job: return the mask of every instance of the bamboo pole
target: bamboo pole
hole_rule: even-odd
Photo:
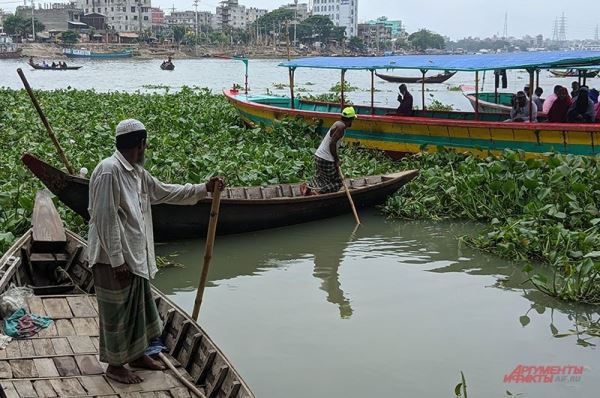
[[[425,99],[425,77],[427,70],[421,70],[422,74],[422,108],[424,112],[426,110]]]
[[[295,109],[295,104],[294,87],[295,81],[294,83],[295,68],[289,68],[289,83],[290,87],[291,103],[291,109]]]
[[[475,114],[476,120],[479,120],[479,71],[476,71],[475,74]]]
[[[341,108],[340,112],[343,111],[345,103],[344,93],[345,83],[345,75],[346,71],[347,70],[343,69],[341,71]]]
[[[162,352],[158,354],[159,357],[176,376],[179,380],[181,382],[192,392],[199,398],[206,398],[206,396],[198,389],[196,385],[195,385],[183,376],[179,371]]]
[[[212,195],[212,203],[210,213],[210,217],[206,241],[204,260],[202,272],[198,287],[193,309],[192,316],[193,320],[197,320],[204,293],[210,263],[212,256],[218,219],[220,204],[221,190],[218,183],[215,183]]]
[[[374,70],[371,70],[371,114],[373,115],[375,114],[374,101],[374,90],[375,92],[374,83]]]
[[[347,196],[357,225],[361,224],[355,205],[353,200],[349,191],[349,189],[345,181],[345,178],[340,166],[338,164],[338,170]]]
[[[536,71],[536,81],[535,88],[537,89],[539,86],[540,75],[540,71],[538,68]]]
[[[533,123],[533,112],[532,114],[533,106],[533,97],[534,77],[534,72],[535,71],[531,70],[529,71],[530,77],[530,84],[529,103],[529,121]]]
[[[35,108],[43,123],[50,138],[56,149],[61,160],[68,171],[72,176],[74,174],[74,170],[67,158],[63,150],[54,133],[52,128],[34,94],[21,68],[17,68],[17,72],[22,81],[25,88]]]

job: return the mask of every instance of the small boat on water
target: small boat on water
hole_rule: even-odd
[[[133,56],[133,50],[127,50],[108,52],[104,53],[94,52],[89,50],[83,49],[78,49],[67,48],[63,49],[63,55],[64,55],[70,58],[81,58],[104,59],[108,59],[129,58]]]
[[[375,73],[376,76],[388,82],[399,83],[420,83],[424,82],[429,84],[442,83],[448,80],[456,74],[456,72],[445,72],[445,73],[434,75],[436,76],[426,76],[423,80],[423,77],[407,77],[390,75],[378,73]]]
[[[161,70],[167,70],[171,71],[175,69],[175,65],[171,62],[163,62],[160,66]]]
[[[31,67],[37,70],[50,70],[57,71],[74,70],[78,70],[82,68],[82,66],[68,66],[64,67],[56,66],[52,67],[51,65],[44,65],[32,63],[30,63],[32,62],[28,63]]]
[[[300,184],[281,184],[268,186],[226,188],[221,197],[221,204],[217,234],[233,234],[285,226],[327,218],[351,212],[348,199],[344,190],[334,193],[312,196],[302,196],[300,192]],[[169,240],[201,236],[207,232],[212,197],[208,197],[191,206],[168,205],[164,204],[152,206],[153,221],[155,234],[158,240]],[[68,207],[88,220],[89,180],[64,173],[30,154],[25,154],[22,158],[25,165]],[[362,208],[383,204],[387,198],[418,175],[416,169],[387,175],[371,176],[347,180],[356,208]]]
[[[22,48],[18,47],[12,40],[9,36],[2,34],[0,36],[0,59],[16,59],[22,57]]]
[[[529,74],[530,85],[534,86],[536,69],[581,67],[600,65],[600,52],[556,52],[470,55],[411,55],[384,57],[321,57],[303,58],[282,62],[279,66],[288,68],[290,80],[290,95],[286,97],[267,95],[251,95],[235,90],[224,90],[224,95],[237,110],[241,118],[249,125],[268,125],[285,118],[301,118],[316,124],[320,133],[324,135],[333,123],[340,119],[341,110],[346,106],[344,87],[346,71],[368,71],[371,75],[371,105],[353,105],[359,116],[345,134],[347,140],[367,147],[395,153],[417,153],[425,148],[429,151],[436,151],[442,148],[486,157],[490,154],[499,154],[506,149],[521,150],[529,157],[542,156],[550,152],[595,156],[600,155],[600,132],[597,124],[583,123],[538,123],[506,122],[506,115],[495,110],[479,107],[479,96],[475,96],[475,112],[449,111],[433,111],[426,109],[426,89],[421,89],[421,109],[414,109],[412,116],[397,115],[396,109],[375,106],[375,71],[385,69],[401,69],[473,72],[476,84],[475,92],[479,94],[478,86],[482,71],[525,69]],[[294,96],[295,72],[301,68],[340,70],[341,102],[333,103],[309,101]],[[413,94],[416,103],[418,97]]]
[[[25,298],[23,308],[31,313],[52,318],[53,322],[33,336],[12,340],[2,352],[0,367],[2,371],[0,394],[5,397],[130,396],[191,397],[196,396],[172,371],[135,371],[145,380],[141,383],[128,385],[119,383],[104,376],[105,366],[98,361],[99,336],[97,303],[94,293],[94,278],[88,263],[86,243],[81,237],[65,228],[48,192],[39,192],[35,202],[31,227],[0,259],[0,293],[5,293],[13,287],[31,286],[34,294]],[[168,351],[163,353],[181,375],[193,384],[206,397],[253,398],[254,394],[223,353],[200,326],[156,288],[152,286],[152,292],[164,325],[162,339]]]
[[[600,72],[600,70],[581,70],[581,75],[579,70],[575,69],[570,69],[565,71],[557,70],[549,70],[550,73],[556,77],[560,77],[564,78],[566,77],[570,77],[579,78],[577,77],[593,78],[597,76]]]

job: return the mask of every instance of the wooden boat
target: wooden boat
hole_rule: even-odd
[[[426,76],[424,80],[422,77],[406,77],[375,73],[376,76],[388,82],[399,83],[423,83],[423,79],[425,83],[442,83],[448,80],[456,74],[456,72],[446,72],[448,73],[438,74],[434,76]]]
[[[550,73],[556,77],[572,77],[576,78],[580,76],[579,74],[579,70],[573,69],[564,71],[558,70],[549,70]],[[581,77],[589,78],[593,78],[597,76],[600,72],[600,70],[581,70]]]
[[[351,211],[348,200],[344,191],[316,196],[300,196],[300,184],[282,184],[269,186],[228,188],[222,193],[221,206],[217,234],[233,234],[284,226],[337,216]],[[152,206],[154,230],[158,240],[165,240],[201,236],[206,233],[212,199],[208,197],[193,206],[159,205]],[[22,159],[26,166],[68,207],[88,220],[88,180],[69,175],[47,164],[30,154],[25,154]],[[366,177],[347,180],[356,206],[362,208],[382,204],[402,186],[417,176],[418,172],[413,170],[392,174]]]
[[[175,69],[175,65],[172,63],[167,63],[163,62],[160,66],[161,70],[167,70],[171,71]]]
[[[66,48],[62,50],[64,55],[70,58],[83,58],[104,59],[108,59],[129,58],[133,56],[133,50],[126,50],[109,52],[103,53],[93,52],[89,50],[79,49]]]
[[[485,92],[479,93],[477,97],[474,93],[470,93],[462,92],[469,101],[475,110],[478,96],[479,99],[478,104],[480,112],[492,113],[496,113],[505,115],[509,115],[512,108],[511,102],[513,95],[512,93],[498,93],[497,97],[495,92]]]
[[[504,149],[523,150],[528,157],[539,156],[552,151],[582,155],[593,156],[600,154],[600,128],[593,124],[524,123],[504,122],[506,115],[498,113],[451,112],[415,110],[413,117],[396,116],[394,108],[388,108],[353,105],[358,115],[351,128],[345,131],[345,139],[363,146],[395,153],[418,153],[426,147],[428,151],[437,151],[439,147],[486,157],[491,153],[500,154]],[[270,125],[273,121],[288,118],[302,118],[312,123],[317,123],[320,134],[325,134],[331,125],[340,118],[341,110],[340,104],[301,100],[296,98],[292,110],[290,97],[249,95],[236,90],[225,90],[224,95],[237,110],[243,120],[250,125]]]
[[[4,34],[0,34],[0,59],[16,59],[22,57],[22,49],[15,44],[10,37]]]
[[[128,385],[115,382],[104,375],[105,365],[98,362],[99,339],[97,303],[94,294],[94,280],[88,264],[85,240],[64,228],[48,193],[39,193],[34,208],[32,226],[0,259],[0,292],[5,293],[11,286],[33,286],[35,295],[26,298],[26,311],[53,318],[53,324],[31,337],[11,341],[3,352],[0,361],[1,376],[0,383],[2,397],[133,396],[196,396],[170,371],[135,371],[145,379],[141,384]],[[165,355],[176,367],[177,372],[189,380],[207,397],[227,397],[250,398],[255,396],[225,356],[200,326],[153,286],[152,291],[164,325],[162,339],[168,351]]]
[[[74,70],[78,70],[83,67],[81,66],[75,66],[59,67],[45,66],[38,64],[29,63],[29,65],[33,68],[37,70],[51,70],[55,71]]]

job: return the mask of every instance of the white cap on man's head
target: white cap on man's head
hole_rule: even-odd
[[[146,130],[145,126],[139,121],[135,119],[127,119],[122,121],[117,125],[116,130],[116,136],[127,134],[138,131]]]

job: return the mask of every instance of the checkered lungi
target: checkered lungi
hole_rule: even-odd
[[[316,156],[315,157],[315,176],[309,185],[311,189],[321,194],[330,193],[339,191],[343,184],[339,173],[334,162],[328,161]]]

